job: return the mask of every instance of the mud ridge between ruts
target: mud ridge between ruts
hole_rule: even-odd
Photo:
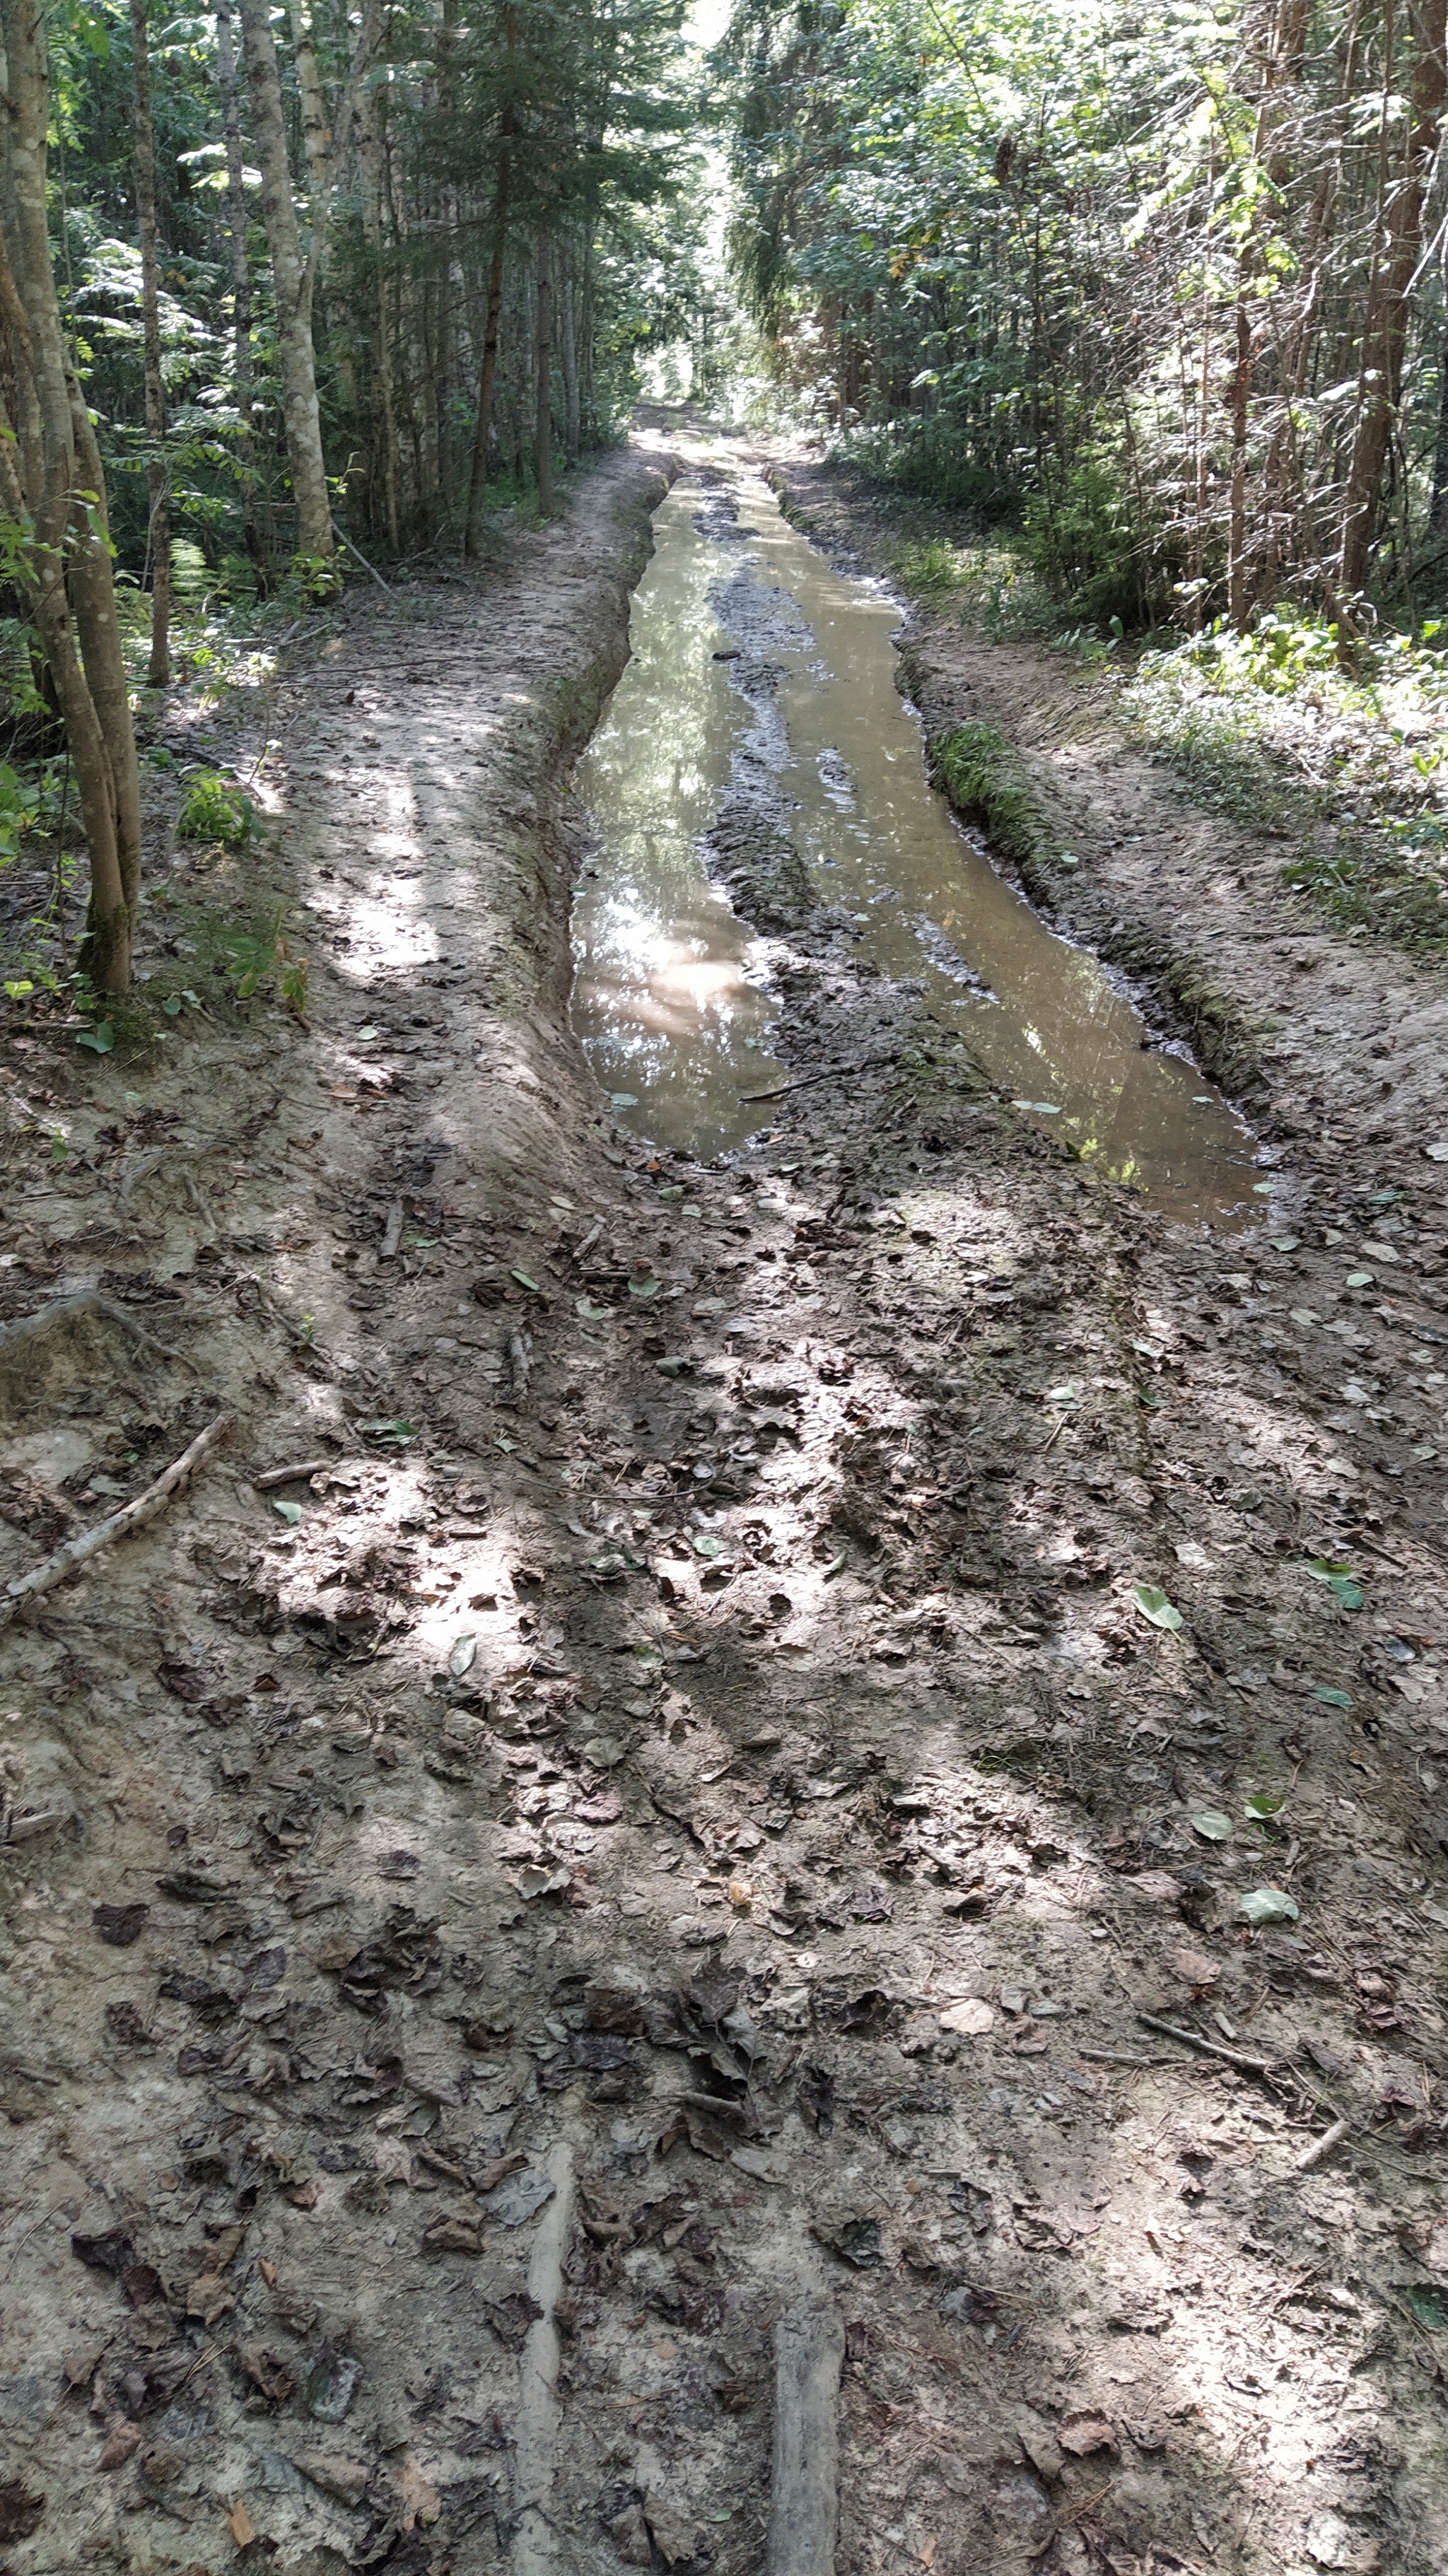
[[[409,611],[370,605],[286,692],[234,720],[237,751],[278,738],[268,884],[330,938],[305,1033],[203,1026],[178,1071],[152,1081],[27,1053],[9,1100],[4,1285],[11,1315],[96,1284],[166,1350],[82,1314],[6,1376],[5,1579],[148,1478],[223,1406],[236,1431],[167,1515],[9,1631],[5,1774],[0,2536],[15,2576],[61,2567],[463,2570],[757,2565],[769,2477],[772,2319],[802,2280],[843,2311],[842,2569],[1433,2567],[1442,2517],[1444,1800],[1437,1294],[1442,1208],[1417,1165],[1369,1198],[1278,1158],[1271,1225],[1225,1242],[1166,1227],[995,1101],[965,1051],[798,899],[771,925],[793,1078],[823,1072],[727,1170],[661,1159],[605,1126],[561,1015],[578,822],[546,773],[615,672],[656,458],[630,452],[479,586],[438,583]],[[679,436],[702,497],[729,481],[728,443]],[[1241,1899],[1275,1887],[1298,1911],[1254,1928]],[[35,1149],[48,1122],[69,1129],[71,1179]],[[1298,2160],[1337,2117],[1348,2131],[1312,2169]],[[762,812],[776,894],[799,895]]]

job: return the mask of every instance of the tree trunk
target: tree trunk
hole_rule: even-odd
[[[511,140],[514,130],[514,107],[510,88],[501,116],[493,211],[492,248],[478,404],[470,476],[464,543],[465,558],[476,556],[480,531],[482,495],[486,482],[488,444],[497,371],[511,176]],[[517,9],[509,7],[506,18],[506,45],[510,68],[516,45]]]
[[[552,467],[552,270],[550,237],[545,227],[538,227],[535,244],[536,333],[535,340],[535,451],[539,504],[543,516],[551,517],[554,506]]]
[[[152,577],[152,615],[148,683],[163,687],[169,679],[170,537],[166,466],[164,457],[165,415],[161,352],[154,157],[145,0],[130,0],[136,121],[134,161],[142,269],[143,331],[150,553]]]
[[[1397,186],[1389,191],[1383,218],[1383,254],[1369,299],[1361,346],[1359,407],[1344,501],[1341,579],[1346,593],[1360,592],[1366,581],[1389,444],[1400,401],[1412,286],[1421,250],[1423,213],[1436,161],[1448,88],[1448,0],[1420,0],[1412,15],[1418,47],[1409,90],[1409,130]]]
[[[6,438],[3,479],[13,514],[31,521],[31,603],[72,755],[90,864],[90,903],[82,961],[98,989],[116,994],[130,987],[133,923],[139,902],[141,845],[138,771],[113,586],[102,467],[93,427],[68,363],[52,266],[46,202],[46,142],[50,110],[44,17],[29,0],[0,0],[5,55],[0,82],[8,113],[9,165],[0,296],[17,379],[22,387],[22,441],[16,448]],[[17,457],[25,463],[28,485],[21,498]]]
[[[264,577],[264,555],[257,518],[254,449],[251,344],[252,299],[247,245],[248,223],[230,0],[216,0],[215,17],[227,169],[227,222],[231,239],[235,391],[240,427],[238,456],[244,543],[260,580]]]
[[[560,347],[565,399],[565,444],[568,463],[572,466],[579,464],[581,449],[581,431],[573,264],[571,256],[565,247],[560,285]]]
[[[387,536],[393,556],[401,552],[398,498],[396,414],[392,370],[390,301],[383,259],[382,213],[383,153],[379,105],[375,97],[368,100],[362,123],[360,146],[364,237],[373,261],[376,289],[376,340],[373,375],[382,457]]]
[[[312,270],[303,260],[295,212],[277,59],[271,32],[268,0],[239,0],[252,109],[253,134],[262,176],[262,209],[273,273],[283,384],[283,410],[296,513],[296,555],[329,564],[333,554],[331,510],[323,452],[311,322]]]

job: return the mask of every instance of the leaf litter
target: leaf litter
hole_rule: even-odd
[[[68,2564],[109,2492],[150,2548],[214,2535],[299,2565],[341,2528],[357,2562],[441,2568],[513,2508],[507,2463],[534,2235],[556,2203],[551,2152],[571,2138],[579,2179],[560,2318],[568,2360],[555,2512],[582,2549],[745,2574],[768,2500],[767,2341],[784,2260],[803,2244],[847,2324],[841,2400],[847,2550],[906,2509],[978,2565],[1105,2515],[1103,2557],[1276,2568],[1302,2549],[1298,2500],[1351,2413],[1353,2513],[1438,2515],[1425,2283],[1441,2206],[1443,1878],[1436,1646],[1444,1618],[1425,1467],[1395,1424],[1328,1434],[1341,1376],[1293,1376],[1249,1251],[1202,1248],[1001,1109],[964,1055],[808,915],[789,927],[779,989],[790,1063],[889,1063],[805,1095],[809,1116],[711,1172],[601,1130],[557,1037],[528,1033],[538,1094],[498,1081],[506,1155],[476,1140],[468,1089],[329,1107],[325,1154],[296,1156],[290,1107],[266,1113],[215,1211],[215,1261],[181,1192],[113,1262],[177,1288],[166,1325],[237,1406],[240,1465],[328,1453],[336,1468],[290,1522],[205,1479],[170,1520],[11,1637],[8,1815],[61,1811],[62,1831],[2,1843],[9,1986],[1,2066],[15,2316],[5,2385],[40,2384],[16,2513]],[[134,1403],[81,1342],[8,1397],[33,1479],[114,1459]],[[379,1030],[398,1005],[381,948],[313,974],[312,1028],[278,1036],[275,1074],[294,1092],[366,995]],[[1339,1279],[1316,1235],[1353,1182],[1343,1165],[1293,1196],[1292,1300],[1333,1318]],[[287,1259],[314,1338],[297,1342],[247,1287],[289,1208],[316,1242]],[[480,722],[476,638],[440,591],[438,721]],[[446,968],[414,994],[461,1065],[499,1033],[484,1004]],[[252,1116],[257,1083],[204,1028],[207,1096]],[[1374,1315],[1359,1383],[1409,1377],[1397,1324]],[[96,1199],[83,1173],[73,1199],[33,1202],[66,1258]],[[187,1431],[188,1372],[169,1365],[147,1395],[167,1431]],[[1127,1395],[1157,1356],[1190,1402],[1148,1415]],[[368,659],[366,628],[301,688],[312,706]],[[43,2227],[62,2140],[79,2176],[60,2237]],[[1353,2147],[1298,2177],[1302,2145],[1350,2113]],[[528,535],[535,569],[624,540]],[[70,1073],[102,1169],[100,1066]],[[756,1205],[794,1162],[787,1224]],[[508,1336],[527,1322],[532,1364],[518,1394]],[[416,690],[388,742],[417,758]],[[476,845],[505,903],[514,857]],[[1137,2027],[1157,2003],[1193,2048]],[[398,1257],[370,1264],[400,1199]],[[294,807],[328,846],[326,797]]]

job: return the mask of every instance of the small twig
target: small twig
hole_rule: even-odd
[[[1351,2122],[1345,2118],[1340,2118],[1310,2144],[1295,2160],[1293,2170],[1299,2174],[1308,2172],[1321,2163],[1326,2156],[1350,2134]]]
[[[1277,2081],[1283,2072],[1281,2068],[1144,2012],[1137,2012],[1136,2019],[1143,2026],[1170,2037],[1195,2050],[1212,2055],[1243,2071]]]
[[[1123,2053],[1079,2047],[1075,2053],[1086,2062],[1139,2071],[1170,2066],[1180,2062],[1163,2056],[1151,2059],[1129,2056]]]
[[[290,1482],[306,1479],[336,1463],[332,1459],[319,1458],[278,1466],[252,1478],[254,1489],[259,1492],[266,1492]]]
[[[392,589],[363,555],[343,529],[334,520],[332,524],[334,533],[340,541],[356,558],[387,596],[392,597],[396,595]]]
[[[395,1199],[388,1207],[379,1254],[379,1259],[390,1260],[396,1256],[399,1248],[404,1217],[403,1201]]]
[[[148,1489],[108,1517],[65,1543],[40,1565],[8,1585],[0,1596],[0,1628],[5,1627],[28,1602],[53,1589],[95,1553],[154,1518],[212,1448],[225,1438],[232,1428],[231,1416],[223,1414],[206,1427]]]

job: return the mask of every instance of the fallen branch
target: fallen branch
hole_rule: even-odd
[[[1294,2161],[1294,2173],[1301,2174],[1310,2171],[1322,2162],[1326,2156],[1350,2134],[1351,2122],[1345,2118],[1340,2118],[1310,2144]]]
[[[1243,2071],[1265,2078],[1279,2080],[1283,2070],[1267,2061],[1252,2056],[1144,2012],[1138,2012],[1136,2019],[1143,2026],[1175,2040],[1197,2051],[1211,2055]]]
[[[27,1343],[83,1314],[94,1314],[127,1330],[143,1348],[163,1358],[191,1367],[185,1355],[161,1343],[148,1333],[123,1306],[92,1288],[52,1302],[29,1315],[0,1327],[0,1365],[6,1365],[14,1352]]]
[[[227,1436],[233,1426],[230,1415],[221,1415],[203,1430],[187,1449],[142,1493],[106,1519],[66,1542],[39,1566],[10,1583],[0,1595],[0,1629],[8,1625],[24,1605],[55,1587],[97,1552],[155,1518],[207,1454]]]
[[[254,1490],[264,1493],[291,1482],[304,1480],[334,1465],[337,1461],[327,1458],[316,1458],[279,1466],[259,1474],[252,1479]]]
[[[361,553],[359,549],[334,519],[332,523],[334,534],[352,554],[389,597],[396,596],[391,587]]]
[[[838,2310],[826,2298],[805,2299],[775,2322],[776,2374],[772,2487],[766,2563],[767,2576],[834,2576],[838,2512],[838,2396],[844,2348],[844,2329]]]
[[[751,1104],[770,1101],[784,1097],[803,1088],[823,1082],[853,1078],[868,1071],[892,1066],[898,1062],[898,1056],[894,1054],[877,1059],[872,1059],[851,1067],[833,1067],[798,1079],[773,1089],[738,1095],[741,1103]]]

